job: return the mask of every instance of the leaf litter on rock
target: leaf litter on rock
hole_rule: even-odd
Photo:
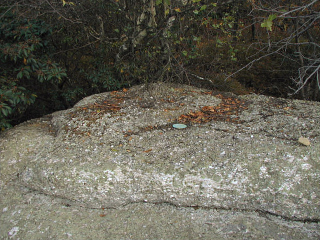
[[[225,121],[229,122],[240,123],[239,117],[237,117],[240,111],[247,109],[245,102],[235,98],[231,97],[224,97],[221,93],[215,96],[219,98],[223,101],[219,105],[215,106],[206,106],[202,107],[200,111],[192,112],[185,114],[181,115],[178,120],[181,122],[186,123],[190,122],[193,123],[203,123],[215,120]],[[235,116],[236,117],[232,117],[232,115]]]

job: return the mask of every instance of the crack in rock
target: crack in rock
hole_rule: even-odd
[[[116,209],[133,204],[140,204],[138,203],[157,205],[168,205],[172,206],[176,208],[191,208],[195,210],[201,209],[204,210],[220,210],[236,212],[247,213],[258,213],[260,216],[272,221],[269,216],[273,216],[282,219],[283,221],[292,222],[311,223],[315,223],[320,224],[320,219],[316,218],[302,218],[290,217],[279,214],[264,210],[257,209],[235,208],[229,208],[213,206],[207,207],[195,205],[181,205],[166,201],[153,202],[151,201],[132,201],[117,207],[111,207],[107,206],[99,207],[94,207],[86,206],[86,204],[82,202],[78,201],[74,199],[69,199],[61,196],[51,195],[40,191],[35,189],[30,188],[26,186],[22,186],[28,190],[26,191],[33,193],[37,195],[43,195],[48,197],[52,197],[52,198],[61,200],[61,205],[67,207],[71,207],[75,206],[87,209],[98,210]]]

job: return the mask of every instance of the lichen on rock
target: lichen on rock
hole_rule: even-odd
[[[102,93],[85,98],[70,109],[24,123],[0,135],[0,186],[2,191],[0,205],[3,210],[0,231],[3,237],[14,228],[21,239],[25,239],[29,234],[23,225],[12,226],[11,221],[22,223],[25,209],[39,208],[39,220],[45,208],[58,209],[61,216],[56,219],[58,223],[72,214],[68,209],[73,207],[75,212],[82,211],[78,224],[85,224],[84,215],[92,217],[93,211],[109,209],[110,216],[118,211],[120,219],[124,219],[128,210],[140,212],[144,208],[150,209],[150,218],[162,222],[164,216],[171,218],[173,213],[183,223],[194,214],[196,220],[189,225],[191,229],[203,229],[203,236],[210,236],[210,231],[224,237],[233,232],[235,240],[251,232],[251,238],[261,238],[261,228],[274,234],[272,238],[277,239],[276,234],[281,232],[290,239],[310,238],[315,239],[320,237],[319,223],[320,219],[320,104],[315,102],[281,99],[252,94],[240,96],[214,92],[184,85],[159,83],[132,87],[123,91]],[[297,142],[301,135],[308,137],[312,144],[306,148]],[[154,226],[160,235],[153,235],[150,231],[148,237],[155,239],[166,231],[160,226]],[[20,201],[24,196],[34,200],[30,206]],[[184,123],[188,128],[176,129],[171,126],[176,123]],[[238,221],[250,223],[239,230]],[[125,232],[118,231],[114,236],[126,237]],[[220,226],[220,234],[209,226]],[[116,218],[109,218],[115,225],[120,224]],[[23,211],[22,216],[14,215],[13,211]],[[228,217],[230,224],[223,222],[223,216]],[[139,219],[140,229],[145,223],[143,219]],[[60,230],[54,229],[54,233],[61,236]],[[11,205],[10,198],[16,199]],[[70,228],[80,225],[73,223]],[[292,224],[292,228],[283,226]],[[161,208],[164,215],[159,214]]]

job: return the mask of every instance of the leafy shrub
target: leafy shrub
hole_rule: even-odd
[[[0,129],[3,130],[10,127],[12,122],[19,118],[26,111],[27,107],[35,102],[37,96],[35,89],[40,87],[45,82],[49,82],[52,84],[59,84],[66,75],[65,70],[50,59],[50,49],[48,45],[47,37],[51,34],[52,30],[44,21],[38,20],[19,19],[16,14],[8,12],[0,18],[0,81],[1,85],[0,90]]]

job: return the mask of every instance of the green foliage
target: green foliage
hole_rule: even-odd
[[[46,52],[48,43],[45,39],[53,31],[45,22],[38,20],[19,19],[15,14],[8,12],[0,19],[0,79],[1,83],[0,94],[0,130],[10,127],[10,122],[21,115],[26,110],[27,106],[34,103],[37,95],[34,91],[35,86],[33,84],[39,85],[45,81],[53,83],[59,83],[66,74],[64,70],[56,63],[52,62]]]
[[[271,14],[270,16],[261,23],[261,27],[263,27],[267,29],[268,31],[272,31],[273,20],[276,19],[277,16],[275,14]]]
[[[113,77],[111,69],[110,70],[108,66],[102,65],[98,65],[97,68],[88,72],[84,72],[83,68],[80,72],[83,72],[87,80],[91,83],[91,87],[93,91],[97,92],[104,91],[108,91],[121,88],[123,86],[120,81],[117,80]]]
[[[245,92],[241,85],[252,89],[261,88],[267,80],[274,85],[281,81],[288,85],[286,81],[294,75],[292,69],[311,66],[302,72],[310,73],[314,69],[310,59],[314,58],[318,64],[316,51],[319,41],[312,45],[307,43],[315,40],[319,34],[319,23],[307,20],[296,11],[297,15],[295,21],[281,15],[281,11],[276,10],[263,12],[255,8],[254,1],[214,1],[202,0],[180,1],[165,0],[147,1],[114,1],[92,0],[76,2],[64,0],[51,2],[41,1],[41,6],[30,10],[27,6],[18,3],[15,8],[21,18],[11,13],[0,10],[0,77],[1,81],[0,96],[0,116],[1,128],[7,128],[10,121],[14,123],[18,115],[31,112],[31,107],[44,114],[71,106],[83,97],[104,91],[116,90],[136,84],[158,81],[171,81],[187,83],[196,83],[209,82],[210,86],[223,90]],[[247,64],[252,60],[260,58],[267,51],[274,51],[279,54],[276,66],[272,65],[276,59],[270,59],[257,67],[255,73],[249,72],[244,76],[233,74],[230,81],[224,81],[228,75]],[[288,38],[292,47],[277,51],[279,41],[298,33],[296,26],[304,27],[308,34],[300,34],[295,38]],[[46,22],[39,20],[29,20],[26,16],[40,16]],[[278,65],[284,76],[273,73]],[[14,5],[15,1],[9,0],[7,6]],[[54,13],[47,11],[55,8]],[[273,66],[269,70],[266,65]],[[263,22],[257,25],[259,19]],[[68,73],[67,79],[64,67]],[[267,8],[269,3],[265,2]]]
[[[168,5],[172,2],[169,0],[156,0],[156,5],[159,5],[163,3],[164,4]]]
[[[28,105],[34,102],[36,97],[37,96],[33,94],[29,94],[25,88],[20,86],[16,86],[16,82],[12,81],[7,81],[5,78],[1,77],[0,80],[1,87],[0,90],[0,129],[3,130],[10,127],[11,126],[8,117],[14,112],[21,112],[23,107],[21,106],[25,105]]]

